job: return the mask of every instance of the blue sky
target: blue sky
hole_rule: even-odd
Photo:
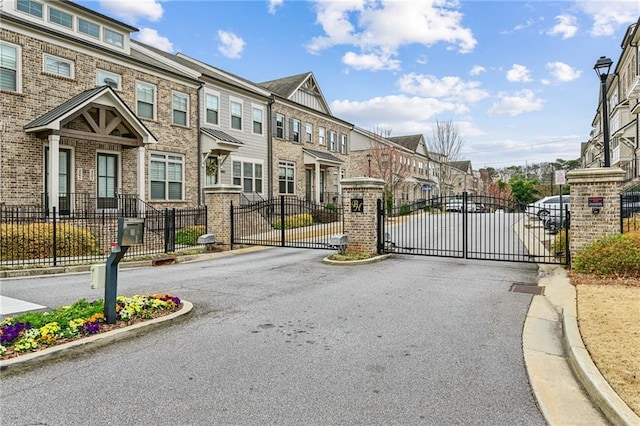
[[[640,0],[600,1],[347,0],[329,1],[275,0],[268,1],[104,0],[78,3],[141,29],[133,38],[172,53],[181,52],[257,83],[312,70],[334,115],[368,130],[389,129],[393,136],[422,133],[429,139],[436,121],[453,121],[464,143],[460,159],[471,160],[474,169],[491,166],[496,168],[579,158],[580,143],[587,140],[598,105],[599,81],[592,67],[600,55],[610,56],[616,66],[625,30],[640,18]]]

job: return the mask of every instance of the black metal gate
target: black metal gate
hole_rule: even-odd
[[[466,192],[459,196],[440,197],[396,206],[383,206],[382,200],[378,201],[378,252],[383,253],[398,253],[416,255],[521,262],[560,264],[568,264],[569,231],[569,211],[567,207],[544,206],[546,215],[540,214],[541,209],[536,206],[516,203],[512,199],[471,195]]]
[[[252,245],[326,249],[333,247],[330,243],[331,235],[343,233],[343,220],[342,207],[331,204],[321,204],[304,200],[290,196],[279,197],[244,205],[237,205],[231,204],[231,225],[232,233],[231,237],[232,245]]]

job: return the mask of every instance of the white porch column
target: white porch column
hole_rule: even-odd
[[[48,136],[49,146],[49,156],[48,160],[49,164],[49,170],[47,186],[48,186],[49,212],[52,213],[54,207],[59,215],[59,148],[60,136],[53,134]]]
[[[146,199],[146,187],[145,183],[146,171],[146,149],[144,146],[138,148],[137,155],[137,186],[138,198],[143,201],[147,200]]]
[[[320,184],[320,166],[318,162],[316,160],[315,165],[315,202],[319,203],[320,201],[320,195],[321,191]]]

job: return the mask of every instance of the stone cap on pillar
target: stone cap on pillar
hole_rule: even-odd
[[[618,167],[601,167],[597,168],[591,168],[571,170],[567,172],[567,184],[603,182],[622,182],[626,176],[626,172],[622,169]]]
[[[343,188],[347,187],[350,188],[360,188],[379,189],[383,188],[386,184],[384,180],[376,178],[368,177],[354,177],[350,178],[347,178],[340,180],[340,183]]]
[[[242,192],[242,186],[238,185],[220,184],[212,186],[204,187],[203,189],[205,193],[218,194],[222,193],[229,194],[229,193],[234,194],[238,193],[238,194]]]

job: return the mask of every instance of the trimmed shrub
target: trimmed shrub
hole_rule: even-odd
[[[567,255],[566,238],[567,240],[566,232],[569,232],[569,239],[570,237],[570,232],[563,228],[555,234],[554,239],[552,243],[551,251],[553,255],[558,257],[565,261]]]
[[[185,245],[196,245],[198,237],[204,234],[206,229],[204,225],[194,225],[185,227],[176,232],[175,240],[176,244]]]
[[[330,211],[335,212],[337,211],[337,207],[336,205],[332,203],[328,203],[325,207],[326,209]]]
[[[311,214],[306,213],[302,214],[298,214],[286,217],[284,225],[284,229],[292,229],[312,225],[313,223],[313,218]],[[282,229],[282,225],[280,221],[273,222],[273,229]]]
[[[53,223],[33,223],[29,224],[0,224],[0,252],[2,261],[34,259],[40,259],[53,257]],[[58,257],[68,257],[100,254],[103,252],[97,245],[95,236],[86,228],[82,228],[64,223],[58,223],[56,229],[56,253]]]
[[[618,235],[609,236],[588,245],[580,253],[576,254],[574,260],[575,270],[580,273],[587,273],[600,276],[615,277],[640,277],[640,231],[627,233]]]
[[[405,204],[404,204],[400,207],[399,211],[399,215],[402,216],[407,215],[411,213],[411,209],[409,205]]]

